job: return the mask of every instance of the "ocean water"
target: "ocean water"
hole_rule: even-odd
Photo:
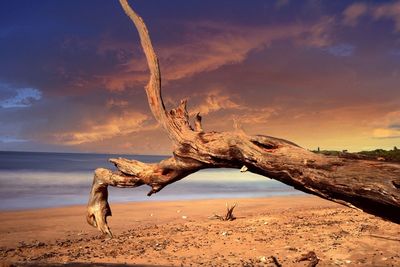
[[[139,160],[145,162],[158,162],[166,157],[160,156],[126,155],[93,154],[18,152],[0,152],[0,210],[13,210],[52,207],[81,204],[86,204],[91,186],[94,169],[101,167],[115,169],[108,159],[114,157],[122,157]],[[278,196],[303,194],[303,193],[279,182],[249,172],[241,173],[235,169],[208,169],[200,171],[166,187],[158,193],[148,198],[146,194],[151,188],[145,185],[137,188],[117,188],[109,187],[109,199],[110,203],[133,201],[154,201],[221,198],[245,198]]]

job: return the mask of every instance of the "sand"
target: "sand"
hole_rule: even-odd
[[[115,237],[111,240],[99,233],[85,222],[85,206],[78,206],[21,211],[1,212],[0,239],[0,261],[2,265],[17,264],[44,264],[83,263],[89,266],[104,266],[100,263],[176,266],[307,266],[309,261],[297,261],[304,254],[313,251],[319,259],[318,266],[400,266],[400,225],[385,221],[368,214],[311,196],[283,197],[249,199],[226,199],[164,202],[152,202],[112,204],[113,216],[109,218],[109,223]],[[239,204],[234,213],[238,219],[228,222],[208,219],[213,213],[224,214],[226,202]]]

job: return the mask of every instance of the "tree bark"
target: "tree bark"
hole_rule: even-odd
[[[151,164],[120,158],[109,160],[117,166],[118,172],[100,168],[95,171],[94,179],[88,205],[87,221],[104,233],[112,236],[106,220],[107,216],[111,216],[111,211],[107,200],[108,196],[107,185],[119,187],[137,187],[143,185],[151,186],[148,196],[156,193],[169,184],[173,183],[199,170],[207,168],[241,168],[246,165],[248,171],[262,175],[282,182],[304,192],[316,195],[329,200],[376,215],[396,223],[400,223],[400,164],[332,157],[322,155],[311,152],[289,141],[273,137],[261,135],[249,136],[239,129],[231,132],[204,132],[201,123],[201,117],[198,113],[194,119],[194,127],[189,123],[189,115],[186,109],[186,100],[182,100],[178,107],[169,111],[165,108],[161,94],[161,76],[158,60],[153,48],[145,23],[131,8],[126,0],[120,0],[121,6],[137,28],[150,71],[150,80],[145,89],[149,105],[154,116],[163,127],[174,145],[173,156],[158,163]]]

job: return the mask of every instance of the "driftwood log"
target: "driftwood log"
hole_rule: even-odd
[[[127,15],[133,22],[140,36],[141,44],[145,54],[150,72],[150,80],[145,89],[152,114],[165,130],[174,145],[173,156],[158,163],[150,164],[134,160],[119,158],[109,160],[117,166],[118,172],[100,168],[95,170],[94,178],[87,210],[87,222],[112,237],[106,218],[112,214],[108,201],[107,186],[124,187],[137,187],[143,185],[150,186],[149,196],[158,192],[166,186],[202,169],[209,168],[241,168],[245,165],[247,170],[279,181],[307,193],[376,215],[396,223],[400,223],[400,164],[332,157],[314,153],[300,147],[292,142],[278,138],[261,135],[249,136],[238,128],[231,132],[207,132],[203,130],[200,113],[196,115],[192,126],[186,107],[186,100],[182,100],[177,107],[169,111],[165,108],[161,94],[161,77],[159,63],[151,42],[147,28],[141,17],[133,11],[126,0],[120,0],[120,4]]]

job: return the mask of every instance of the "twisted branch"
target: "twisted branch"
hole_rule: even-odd
[[[227,132],[204,132],[202,127],[200,114],[196,114],[194,128],[189,124],[189,115],[186,109],[186,100],[182,100],[179,107],[166,111],[161,94],[161,77],[159,63],[151,43],[148,31],[142,19],[131,8],[126,0],[120,0],[121,5],[128,16],[133,22],[139,33],[141,44],[145,54],[150,72],[150,79],[146,89],[149,105],[154,116],[164,129],[174,144],[173,157],[154,164],[145,163],[138,161],[119,158],[109,160],[117,166],[118,171],[114,172],[104,169],[96,169],[88,206],[87,222],[112,237],[106,217],[112,215],[107,199],[108,195],[107,186],[125,187],[150,186],[149,196],[159,191],[166,186],[183,178],[192,173],[205,168],[242,168],[247,170],[282,182],[302,191],[351,207],[360,209],[400,224],[400,165],[387,163],[325,156],[308,151],[289,141],[268,136],[259,135],[249,136],[241,131]]]

